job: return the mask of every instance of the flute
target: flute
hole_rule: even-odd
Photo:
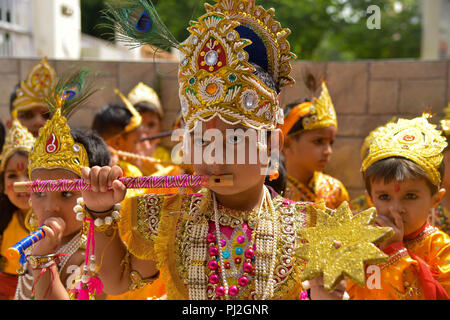
[[[11,247],[7,249],[6,254],[6,258],[11,261],[15,261],[19,260],[22,265],[26,262],[25,251],[27,249],[31,246],[45,237],[45,232],[42,226],[28,236],[21,240]]]
[[[138,177],[123,177],[117,178],[128,188],[138,189],[143,188],[166,188],[189,187],[196,187],[201,186],[205,187],[218,186],[233,186],[233,175],[222,175],[218,176],[214,175],[178,175],[176,176],[160,176]],[[38,180],[23,182],[18,182],[14,183],[14,192],[53,192],[76,191],[91,191],[91,185],[86,183],[83,179],[74,179],[70,180],[62,179],[57,180]]]

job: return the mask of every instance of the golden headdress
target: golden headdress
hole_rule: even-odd
[[[369,148],[369,152],[367,156],[363,161],[361,171],[364,172],[373,164],[378,161],[391,157],[403,157],[412,161],[421,166],[429,176],[430,181],[434,184],[439,186],[441,182],[441,178],[439,170],[443,157],[442,152],[447,145],[446,139],[442,136],[440,131],[424,117],[418,117],[413,119],[400,119],[395,123],[389,123],[375,134]]]
[[[275,129],[284,119],[278,100],[278,91],[265,85],[254,73],[255,69],[254,64],[267,71],[279,89],[295,82],[289,75],[291,71],[290,61],[297,57],[290,51],[290,45],[286,39],[290,32],[273,19],[274,9],[266,10],[260,6],[256,6],[254,0],[222,0],[213,5],[205,4],[207,13],[200,17],[197,21],[193,21],[188,29],[190,36],[181,44],[177,42],[160,19],[151,1],[136,0],[120,2],[112,1],[107,2],[107,19],[114,23],[116,33],[121,40],[133,47],[147,44],[156,45],[164,49],[172,47],[179,49],[181,53],[181,62],[179,70],[179,92],[182,114],[185,121],[187,130],[192,130],[199,121],[207,121],[217,116],[231,124],[240,124],[257,129]]]
[[[124,134],[132,131],[139,127],[142,123],[142,117],[139,113],[135,108],[129,99],[128,99],[116,88],[114,91],[121,99],[125,105],[125,106],[130,112],[132,116],[129,123],[125,128]]]
[[[338,127],[337,120],[337,116],[325,82],[322,82],[322,91],[319,99],[314,97],[312,102],[305,102],[293,107],[285,118],[284,123],[280,127],[280,128],[286,136],[294,125],[300,120],[302,121],[302,130],[310,130],[329,127],[332,126]]]
[[[37,107],[47,107],[45,99],[55,87],[57,80],[55,71],[47,62],[45,57],[41,62],[32,68],[29,73],[26,80],[21,82],[20,87],[16,92],[17,96],[13,103],[13,109],[19,111],[25,111]]]
[[[360,152],[361,160],[364,160],[369,150],[370,145],[374,138],[375,137],[379,135],[386,130],[386,125],[383,125],[376,128],[370,132],[368,136],[364,139]],[[393,123],[396,119],[396,117],[394,117],[387,123]]]
[[[128,95],[128,99],[131,103],[131,104],[135,105],[140,102],[147,102],[153,106],[157,112],[160,117],[162,118],[164,114],[160,101],[159,97],[155,90],[147,85],[141,82],[139,82],[136,86]]]
[[[65,76],[60,80],[55,88],[46,99],[48,108],[52,113],[51,119],[47,121],[44,127],[39,130],[39,134],[34,147],[30,155],[29,164],[29,175],[31,176],[32,171],[39,168],[50,169],[66,169],[80,176],[82,167],[89,167],[89,162],[88,155],[83,145],[75,142],[70,132],[70,128],[67,124],[67,119],[73,111],[86,101],[97,90],[93,90],[93,79],[88,79],[89,70],[83,68],[73,74]]]
[[[17,118],[17,112],[15,109],[13,112],[13,119],[11,127],[8,131],[2,151],[0,159],[1,159],[0,171],[4,171],[8,160],[10,156],[14,153],[19,150],[30,152],[32,149],[35,142],[34,136],[29,132],[27,128],[22,125]]]

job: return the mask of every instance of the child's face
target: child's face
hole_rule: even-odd
[[[141,133],[140,128],[138,128],[130,132],[124,134],[116,135],[116,136],[106,140],[106,143],[112,147],[118,150],[125,151],[125,152],[136,153],[137,149],[137,147],[140,142]]]
[[[211,138],[212,142],[202,140],[202,137],[197,137],[193,134],[190,135],[192,152],[191,153],[191,163],[194,163],[194,170],[197,175],[233,175],[233,186],[215,186],[209,188],[217,194],[228,195],[238,194],[244,191],[256,188],[264,183],[265,176],[267,165],[262,164],[259,151],[254,164],[250,164],[250,152],[254,152],[255,148],[250,148],[250,137],[238,134],[226,136],[226,129],[242,129],[244,133],[248,130],[254,130],[243,126],[227,124],[217,117],[203,124],[202,127],[203,135],[207,129],[217,129],[222,133],[223,139],[219,143],[223,151],[223,164],[216,163],[208,164],[205,161],[205,157],[202,156],[202,164],[196,164],[194,157],[194,145],[197,145],[203,154],[210,154],[206,151],[208,147],[212,148],[215,138]],[[233,161],[227,161],[226,156],[226,148],[233,149],[234,158]],[[270,142],[270,138],[268,138],[268,146]],[[270,154],[269,150],[266,154]],[[211,156],[215,156],[214,152]],[[233,162],[228,164],[226,162]]]
[[[24,126],[36,137],[38,136],[38,132],[41,127],[43,127],[50,116],[48,108],[42,107],[36,107],[29,110],[23,111],[18,111],[18,119],[23,126]]]
[[[77,220],[73,208],[77,203],[77,198],[81,196],[81,192],[36,192],[31,194],[32,204],[32,208],[39,222],[39,226],[43,224],[45,220],[51,217],[60,217],[65,221],[66,225],[63,235],[67,236],[79,231],[83,223]],[[74,179],[80,178],[76,174],[64,169],[37,169],[32,171],[31,179],[36,180]]]
[[[336,131],[336,129],[333,125],[328,127],[319,129],[307,130],[303,132],[297,137],[290,137],[286,139],[284,150],[284,154],[286,158],[286,161],[295,166],[299,166],[311,172],[319,171],[323,171],[328,164],[330,160],[332,152],[332,145],[334,142]]]
[[[22,154],[16,153],[9,158],[5,167],[4,178],[5,193],[8,197],[12,204],[13,204],[18,208],[22,210],[28,210],[30,207],[29,203],[30,193],[22,192],[14,192],[13,186],[15,182],[21,182],[28,181],[28,157]]]
[[[153,112],[149,111],[145,111],[140,113],[142,117],[142,121],[141,130],[142,134],[146,135],[147,136],[154,135],[159,133],[161,129],[161,123],[159,118],[157,114]]]
[[[446,189],[442,189],[432,195],[429,187],[424,179],[406,179],[403,181],[392,181],[386,185],[382,179],[371,182],[371,199],[377,210],[378,214],[390,217],[389,208],[391,207],[399,213],[402,217],[404,228],[404,234],[407,235],[417,231],[426,221],[432,208],[436,206],[440,201]]]

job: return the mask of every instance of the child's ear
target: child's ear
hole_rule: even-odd
[[[436,207],[441,201],[446,192],[446,189],[444,188],[440,188],[438,192],[435,193],[432,197],[432,208]]]

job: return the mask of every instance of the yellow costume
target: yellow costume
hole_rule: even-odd
[[[16,290],[18,270],[20,266],[19,262],[12,262],[5,259],[7,249],[21,240],[29,234],[25,227],[25,221],[18,221],[22,215],[16,210],[13,214],[6,228],[0,236],[0,258],[2,263],[0,267],[0,299],[12,299]],[[8,161],[11,156],[18,151],[23,151],[30,152],[34,144],[35,140],[33,136],[17,119],[17,110],[12,111],[13,121],[11,127],[8,131],[2,151],[1,158],[0,171],[4,171]]]
[[[389,262],[377,268],[367,267],[367,285],[363,289],[349,280],[347,290],[352,299],[389,299],[396,300],[449,299],[450,271],[449,259],[450,255],[450,239],[448,235],[425,222],[423,227],[412,234],[404,236],[403,241],[391,244],[383,250],[390,256]],[[440,131],[436,130],[434,125],[430,124],[424,116],[410,120],[400,119],[395,123],[389,123],[376,133],[374,135],[369,147],[369,151],[363,162],[361,169],[363,173],[374,163],[383,159],[396,156],[403,157],[413,161],[424,169],[432,183],[439,186],[441,182],[441,177],[438,170],[443,158],[442,151],[447,144]]]
[[[286,116],[283,123],[279,127],[287,137],[293,136],[305,130],[311,130],[329,127],[330,126],[338,127],[337,118],[332,101],[325,83],[323,81],[322,86],[322,91],[319,99],[314,98],[312,102],[308,102],[302,103],[292,108]],[[338,207],[343,201],[349,201],[349,196],[347,191],[342,182],[335,178],[321,172],[316,171],[307,186],[288,173],[284,196],[289,199],[296,201],[309,201],[313,202],[321,199],[325,200],[327,207],[334,209]],[[295,132],[290,132],[294,125],[301,120],[302,126],[300,130]]]
[[[320,199],[324,200],[327,207],[335,210],[343,201],[349,201],[348,193],[343,184],[339,180],[321,172],[316,171],[308,186],[306,186],[292,176],[288,175],[287,178],[286,187],[284,197],[296,201],[319,202]]]

